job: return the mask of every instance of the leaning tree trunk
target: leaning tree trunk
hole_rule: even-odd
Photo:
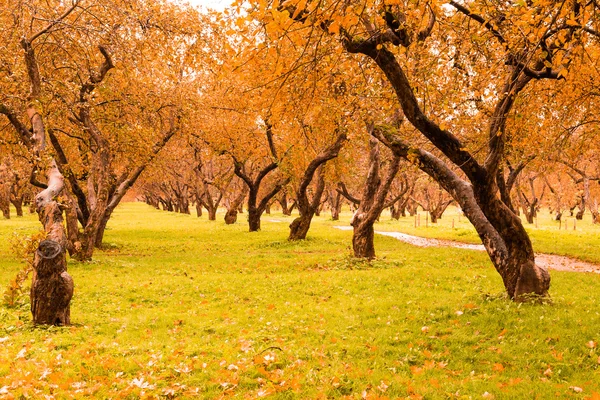
[[[73,280],[66,270],[66,265],[64,228],[62,224],[62,213],[57,202],[53,201],[38,208],[40,220],[49,233],[48,238],[40,243],[34,257],[32,285],[30,290],[31,308],[34,324],[65,325],[70,325],[70,303],[74,289]]]
[[[315,214],[321,198],[325,185],[324,178],[320,172],[314,196],[312,201],[309,202],[306,190],[312,179],[315,171],[311,172],[305,172],[304,180],[308,179],[308,183],[305,185],[301,183],[300,188],[297,194],[298,208],[300,213],[299,217],[295,218],[289,226],[290,230],[288,240],[293,241],[306,239],[306,236],[310,228],[312,218]],[[310,164],[308,168],[312,168]],[[303,190],[303,194],[299,192]]]
[[[112,212],[107,209],[99,224],[98,229],[96,235],[94,246],[97,248],[102,248],[103,243],[104,239],[104,236],[109,219],[111,218]]]
[[[20,42],[23,51],[30,88],[26,113],[31,126],[31,134],[12,112],[4,107],[0,112],[8,113],[9,119],[19,133],[24,144],[28,146],[38,163],[49,162],[46,172],[47,182],[47,187],[35,197],[35,205],[46,234],[46,239],[40,243],[34,256],[33,269],[34,270],[30,294],[31,309],[34,324],[68,325],[70,321],[70,303],[73,293],[73,281],[66,269],[66,257],[65,250],[67,240],[63,223],[62,212],[56,199],[63,189],[64,185],[64,179],[57,166],[55,160],[46,158],[46,133],[41,111],[35,106],[39,103],[42,93],[42,84],[35,52],[32,42],[46,31],[43,30],[29,39],[24,37]],[[63,19],[75,8],[75,4],[67,13],[63,14]]]
[[[453,198],[460,206],[464,214],[474,226],[494,266],[502,278],[509,297],[516,300],[526,300],[529,295],[546,296],[550,283],[550,276],[546,270],[535,265],[533,249],[528,236],[519,218],[496,196],[496,192],[490,187],[480,187],[475,191],[474,186],[460,178],[438,158],[424,150],[411,147],[396,135],[389,132],[386,127],[376,127],[373,134],[397,155],[410,160],[439,183]],[[493,225],[490,219],[503,220],[500,224]]]

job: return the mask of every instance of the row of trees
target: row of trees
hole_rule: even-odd
[[[418,168],[436,182],[461,208],[474,225],[511,298],[521,300],[532,294],[545,295],[549,287],[549,274],[535,265],[532,245],[516,211],[518,202],[530,215],[540,203],[542,184],[553,197],[557,214],[573,205],[571,184],[577,186],[578,209],[595,211],[598,174],[598,86],[599,56],[598,5],[594,2],[576,0],[512,3],[437,1],[306,1],[240,2],[221,13],[204,13],[173,2],[84,0],[38,2],[9,0],[0,18],[0,113],[4,119],[2,142],[2,196],[26,180],[38,191],[32,202],[47,233],[46,251],[38,251],[37,277],[46,276],[63,283],[66,300],[71,282],[66,271],[65,252],[86,261],[102,243],[104,231],[116,206],[142,175],[148,201],[185,212],[194,204],[213,217],[219,203],[227,207],[227,222],[235,221],[240,204],[245,200],[250,231],[260,230],[260,216],[276,198],[287,209],[294,203],[301,216],[291,226],[290,240],[305,238],[311,221],[325,199],[337,210],[343,197],[356,205],[353,242],[356,256],[373,257],[373,223],[387,206],[403,212],[400,200],[407,197]],[[35,322],[68,323],[68,312],[43,311],[50,316],[34,315]],[[35,192],[23,185],[23,202]]]

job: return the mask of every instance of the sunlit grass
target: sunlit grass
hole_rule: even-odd
[[[590,213],[585,214],[583,221],[576,221],[574,217],[564,216],[562,222],[556,221],[546,208],[539,213],[537,220],[534,224],[528,224],[522,216],[523,223],[529,234],[536,252],[569,256],[591,262],[600,263],[600,225],[593,225]],[[450,207],[443,216],[436,224],[426,223],[426,213],[422,211],[419,212],[420,217],[417,221],[419,225],[415,227],[415,217],[403,217],[399,221],[391,220],[388,212],[384,211],[380,222],[377,226],[377,230],[388,231],[398,231],[419,236],[453,240],[471,243],[482,243],[467,218],[460,215],[456,207]]]
[[[451,398],[493,396],[498,399],[569,397],[588,397],[600,390],[600,373],[596,342],[600,341],[599,276],[590,274],[552,272],[552,303],[544,305],[516,305],[504,297],[501,281],[484,253],[455,249],[419,249],[387,237],[376,236],[377,261],[369,264],[350,258],[350,232],[333,229],[331,225],[347,225],[350,213],[345,213],[341,222],[328,221],[328,214],[314,220],[307,242],[286,242],[290,218],[277,213],[263,217],[262,232],[248,233],[243,214],[235,226],[196,217],[156,211],[143,204],[127,204],[117,210],[106,234],[107,248],[96,253],[93,263],[68,263],[77,287],[72,306],[73,327],[60,328],[32,327],[26,304],[16,309],[0,306],[0,396],[100,398],[179,397],[212,399],[221,397],[248,398],[268,397],[284,399],[347,398]],[[0,282],[4,286],[20,267],[10,251],[6,239],[15,230],[31,233],[40,227],[34,216],[0,222]],[[410,228],[410,218],[392,223],[386,215],[376,229],[401,230],[411,233],[453,232],[446,215],[437,228]],[[582,240],[593,244],[596,238],[584,236]]]

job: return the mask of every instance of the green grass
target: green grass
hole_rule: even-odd
[[[595,263],[600,263],[600,225],[593,225],[590,214],[585,214],[583,221],[575,221],[574,217],[563,216],[563,221],[560,225],[547,210],[543,209],[539,214],[537,224],[528,224],[522,216],[523,223],[531,239],[536,252],[568,256]],[[459,214],[455,207],[450,207],[436,225],[430,223],[426,226],[426,217],[424,212],[420,212],[420,226],[415,227],[415,217],[403,217],[398,221],[390,220],[388,211],[384,211],[382,218],[376,229],[383,231],[396,231],[426,237],[452,240],[470,243],[481,243],[476,231],[467,219]]]
[[[72,304],[72,327],[32,327],[27,303],[15,308],[0,307],[0,397],[43,398],[44,394],[60,398],[257,398],[262,396],[275,399],[362,398],[482,398],[486,392],[497,399],[587,398],[600,391],[600,360],[595,343],[600,341],[600,276],[552,271],[552,304],[540,305],[517,305],[504,297],[501,281],[484,253],[450,248],[419,249],[386,237],[376,236],[377,260],[369,264],[350,258],[351,232],[331,228],[348,222],[331,222],[326,215],[315,220],[307,241],[289,244],[286,240],[290,218],[277,214],[263,216],[262,232],[248,233],[243,214],[237,224],[226,227],[220,214],[217,222],[153,210],[145,205],[128,203],[117,209],[106,235],[107,249],[97,252],[92,263],[68,263],[77,288]],[[13,231],[32,232],[40,228],[34,217],[0,222],[0,281],[4,286],[20,268],[6,241]],[[408,222],[383,222],[376,229],[390,229]]]

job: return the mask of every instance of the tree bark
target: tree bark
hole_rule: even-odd
[[[239,211],[239,207],[242,205],[248,190],[245,185],[242,190],[234,200],[234,201],[230,203],[225,215],[224,219],[226,224],[234,224],[237,220],[237,216]]]
[[[264,195],[262,199],[258,200],[259,191],[264,178],[271,172],[278,168],[279,161],[273,161],[260,170],[253,180],[245,170],[245,164],[241,162],[231,153],[234,165],[234,174],[241,178],[248,188],[248,200],[247,204],[249,231],[254,232],[260,230],[260,219],[262,214],[271,200],[276,195],[289,183],[290,179],[287,178],[282,181],[277,182],[269,192]],[[278,160],[276,150],[274,145],[271,124],[267,122],[267,126],[266,133],[267,139],[271,153],[272,159]]]
[[[383,183],[380,176],[380,152],[378,142],[372,137],[369,142],[370,147],[369,162],[369,169],[358,209],[355,213],[351,221],[353,228],[353,249],[355,257],[371,259],[375,258],[374,237],[374,224],[381,213],[385,206],[385,200],[392,182],[399,168],[400,157],[394,156],[388,169],[387,175]],[[372,127],[369,127],[369,131],[372,131]]]
[[[482,207],[473,186],[460,178],[439,159],[427,151],[410,146],[390,131],[389,127],[378,126],[374,130],[374,136],[391,149],[395,154],[415,163],[422,170],[439,183],[453,198],[460,206],[464,214],[474,226],[494,266],[502,278],[508,294],[514,300],[527,300],[529,294],[546,295],[550,282],[550,277],[547,271],[535,265],[531,243],[526,233],[518,236],[505,239],[505,235],[509,236],[514,232],[524,231],[518,217],[511,213],[514,217],[510,221],[510,229],[499,230],[488,219],[487,214],[494,214],[497,219],[499,214],[510,212],[509,208],[494,197],[486,200],[489,207]],[[518,247],[522,244],[523,248]]]
[[[342,195],[334,190],[330,189],[328,192],[328,199],[331,215],[332,221],[338,221],[342,206]]]
[[[296,202],[300,215],[290,225],[290,232],[288,240],[292,241],[305,239],[309,229],[313,217],[317,211],[321,204],[321,198],[325,188],[324,172],[323,168],[326,162],[337,157],[342,147],[347,140],[347,136],[342,133],[337,138],[335,142],[322,151],[310,162],[305,171],[296,192]],[[314,177],[317,172],[318,178],[312,201],[308,196],[308,189]]]

